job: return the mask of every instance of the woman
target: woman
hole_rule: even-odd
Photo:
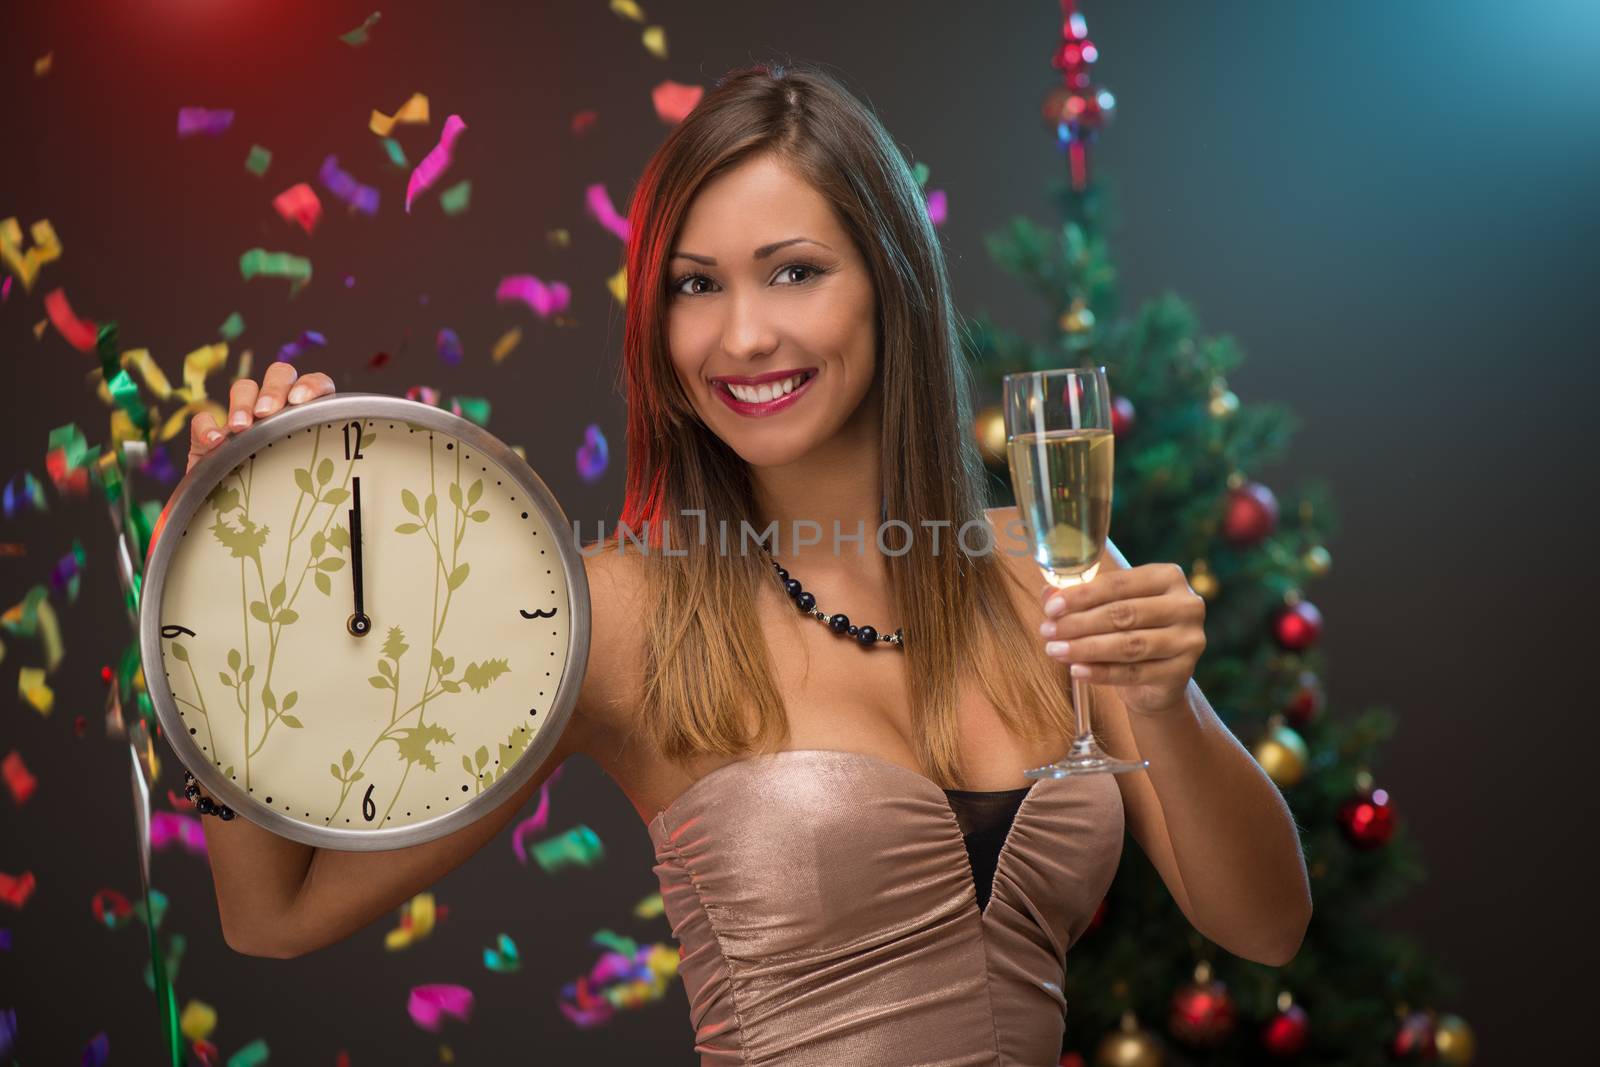
[[[1312,907],[1295,825],[1276,788],[1217,718],[1191,677],[1204,643],[1204,606],[1173,564],[1128,565],[1112,545],[1096,580],[1060,593],[1042,585],[1012,508],[982,508],[982,468],[969,435],[969,390],[940,246],[906,162],[874,115],[820,69],[760,65],[728,74],[670,134],[649,163],[631,201],[624,376],[628,399],[627,493],[618,537],[585,548],[593,605],[592,663],[563,743],[516,799],[462,832],[412,849],[360,854],[304,849],[237,820],[207,822],[224,925],[259,908],[272,924],[235,920],[230,944],[259,954],[296,955],[346,935],[426,887],[497,833],[568,753],[590,754],[625,791],[649,828],[702,1062],[811,1064],[1055,1063],[1062,1045],[1065,957],[1110,885],[1129,828],[1196,929],[1233,953],[1276,966],[1295,955]],[[1061,755],[1075,732],[1068,665],[1091,683],[1101,744],[1117,757],[1150,759],[1146,772],[1030,780],[1021,773]],[[230,428],[333,391],[331,379],[278,364],[232,390]],[[193,421],[191,465],[225,436],[204,414]],[[246,885],[245,863],[277,862],[274,886]],[[969,551],[958,531],[993,532],[993,551]],[[750,549],[739,524],[777,538]]]

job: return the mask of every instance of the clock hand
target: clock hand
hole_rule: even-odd
[[[346,625],[353,636],[363,636],[371,630],[370,620],[363,611],[363,595],[361,535],[360,481],[358,476],[353,479],[353,506],[350,512],[352,569],[354,588],[354,610]]]

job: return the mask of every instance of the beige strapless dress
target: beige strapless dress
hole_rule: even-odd
[[[866,754],[810,749],[763,754],[724,766],[697,781],[649,823],[665,912],[681,948],[680,970],[702,1066],[782,1064],[786,1067],[990,1067],[995,1064],[1052,1067],[1059,1061],[1067,1008],[1063,987],[1067,952],[1088,924],[1115,875],[1123,847],[1124,814],[1119,787],[1109,774],[1037,780],[1022,800],[1000,853],[988,905],[980,910],[961,828],[942,788],[918,772]]]

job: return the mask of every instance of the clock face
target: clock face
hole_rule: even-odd
[[[402,419],[368,416],[304,423],[256,448],[215,484],[182,529],[165,529],[162,541],[176,537],[159,593],[160,668],[192,753],[240,799],[300,826],[344,832],[416,827],[458,811],[513,769],[548,720],[568,663],[574,603],[554,530],[520,481],[463,438]]]

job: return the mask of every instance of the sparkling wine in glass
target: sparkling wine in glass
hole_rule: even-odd
[[[1110,419],[1110,396],[1104,366],[1016,373],[1003,377],[1003,407],[1010,473],[1015,499],[1037,562],[1049,584],[1059,588],[1090,582],[1098,572],[1107,538],[1112,505],[1114,445]],[[1029,778],[1057,778],[1075,774],[1128,772],[1148,767],[1148,760],[1122,760],[1105,753],[1092,735],[1089,688],[1081,678],[1071,679],[1079,731],[1067,754],[1050,764],[1023,772]]]

